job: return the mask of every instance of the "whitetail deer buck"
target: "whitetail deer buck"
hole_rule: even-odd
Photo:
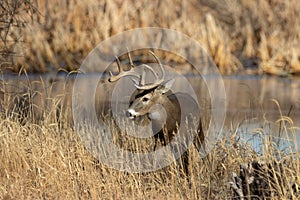
[[[131,69],[127,71],[123,70],[117,57],[116,59],[119,72],[116,76],[110,72],[109,82],[114,82],[125,76],[130,76],[137,90],[131,96],[129,108],[127,109],[126,116],[133,120],[139,120],[143,118],[150,121],[152,124],[153,133],[158,133],[154,135],[155,142],[154,146],[154,150],[156,149],[158,140],[164,145],[171,141],[174,136],[177,132],[180,124],[182,112],[179,101],[183,101],[185,105],[188,105],[184,112],[187,114],[193,114],[200,115],[200,111],[196,102],[191,96],[185,93],[172,93],[171,87],[174,82],[174,78],[165,82],[165,76],[166,72],[164,67],[156,55],[152,51],[151,53],[158,64],[162,73],[161,78],[159,76],[150,66],[143,64],[143,70],[142,75],[132,70],[135,67],[130,55],[128,51],[128,56],[130,63]],[[199,151],[204,142],[204,133],[202,127],[201,121],[199,116],[199,123],[197,127],[195,139],[193,137],[193,143]],[[182,161],[181,166],[186,174],[188,173],[188,150],[182,156]],[[152,83],[148,84],[145,83],[145,69],[149,70],[154,76],[156,80]],[[160,105],[165,109],[161,109]]]

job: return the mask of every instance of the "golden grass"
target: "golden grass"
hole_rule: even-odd
[[[259,66],[258,73],[266,72],[272,74],[283,75],[300,72],[300,63],[299,59],[300,53],[299,42],[300,18],[299,14],[300,6],[297,0],[286,1],[282,0],[243,1],[233,0],[204,0],[198,1],[194,0],[188,1],[135,1],[131,0],[119,1],[99,1],[89,0],[85,1],[73,0],[64,1],[56,0],[51,1],[37,0],[34,4],[40,12],[33,12],[33,21],[21,11],[21,16],[28,21],[23,28],[11,28],[8,35],[7,40],[12,41],[22,38],[17,44],[12,46],[10,50],[16,52],[18,56],[6,56],[1,59],[4,67],[18,71],[23,67],[29,71],[36,72],[45,72],[55,70],[62,67],[68,70],[73,70],[78,68],[85,57],[97,44],[113,35],[132,28],[152,26],[170,28],[184,33],[199,41],[210,54],[222,73],[227,74],[235,73],[244,66]]]
[[[73,128],[68,126],[62,127],[56,122],[46,117],[38,123],[34,123],[25,120],[20,123],[19,118],[6,117],[8,113],[3,112],[0,119],[0,199],[108,199],[229,199],[234,195],[228,186],[233,172],[239,173],[240,165],[257,160],[273,163],[282,163],[283,171],[274,178],[267,176],[263,177],[269,181],[271,190],[276,192],[272,199],[298,199],[300,194],[292,193],[290,183],[300,184],[300,170],[299,151],[284,153],[275,148],[272,140],[262,139],[267,147],[264,155],[257,155],[246,142],[237,141],[237,127],[233,127],[225,134],[230,135],[217,143],[215,147],[205,159],[201,159],[194,148],[190,148],[190,175],[188,179],[181,175],[175,163],[161,170],[147,173],[136,173],[122,172],[108,167],[94,159],[83,145],[78,135]],[[281,116],[276,125],[282,123],[281,128],[284,134],[294,134],[297,129],[288,117]],[[264,132],[264,129],[259,129],[262,138],[272,133]],[[271,170],[276,170],[275,166],[271,165]],[[298,143],[294,137],[294,144]],[[271,122],[265,122],[267,126]]]

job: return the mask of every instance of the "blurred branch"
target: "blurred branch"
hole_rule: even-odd
[[[14,49],[14,45],[21,40],[22,37],[19,35],[13,34],[13,29],[18,29],[19,32],[23,31],[21,30],[29,20],[33,20],[33,14],[38,12],[37,8],[33,4],[32,0],[8,0],[4,1],[0,1],[0,56],[4,58],[9,55],[15,54]]]

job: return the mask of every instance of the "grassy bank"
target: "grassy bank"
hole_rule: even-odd
[[[272,133],[266,132],[262,129],[258,129],[267,151],[262,155],[255,153],[247,142],[238,141],[237,126],[226,131],[227,137],[217,143],[206,159],[201,159],[195,148],[190,149],[191,156],[190,158],[189,179],[185,178],[180,172],[175,163],[163,169],[148,173],[128,173],[109,168],[95,160],[83,145],[76,131],[71,127],[63,127],[45,116],[46,121],[37,124],[26,120],[20,123],[19,118],[5,118],[3,113],[0,122],[0,199],[7,199],[101,199],[206,199],[230,199],[235,195],[230,186],[233,172],[239,174],[240,166],[255,161],[268,163],[267,167],[261,176],[265,184],[263,190],[270,195],[270,199],[298,199],[300,194],[294,188],[294,184],[299,184],[300,170],[299,152],[291,153],[291,151],[281,152],[267,136]],[[287,120],[281,126],[282,134],[295,132],[296,128],[288,117],[283,117],[275,123],[279,125],[280,121]],[[269,122],[266,121],[265,126],[269,126]]]
[[[11,22],[21,22],[5,30],[6,24],[2,25],[1,34],[2,41],[0,45],[3,50],[1,54],[1,68],[9,69],[18,72],[22,67],[31,72],[47,72],[63,68],[70,70],[76,70],[80,65],[85,57],[97,44],[113,35],[133,28],[149,26],[171,28],[186,34],[200,42],[209,53],[223,74],[231,74],[248,67],[259,66],[257,73],[267,73],[279,75],[296,74],[300,73],[300,50],[299,45],[300,41],[300,16],[299,12],[300,6],[297,0],[286,1],[282,0],[242,1],[231,1],[223,0],[219,1],[193,0],[187,2],[179,1],[133,1],[129,0],[123,1],[98,1],[90,0],[84,1],[74,0],[54,1],[37,0],[32,2],[32,7],[24,13],[29,4],[22,5],[18,12],[13,12],[16,17]],[[1,15],[2,20],[7,22],[11,21],[8,15]]]

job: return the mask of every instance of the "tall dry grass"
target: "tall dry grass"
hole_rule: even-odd
[[[19,115],[7,117],[8,112],[2,112],[0,118],[0,199],[133,199],[232,199],[235,195],[228,185],[232,180],[232,172],[239,172],[241,164],[250,163],[257,160],[270,163],[268,170],[269,174],[263,174],[262,178],[268,183],[265,187],[266,193],[270,192],[270,199],[299,199],[300,193],[293,189],[293,184],[299,184],[300,170],[299,151],[291,150],[283,152],[278,149],[271,138],[272,133],[263,128],[256,130],[260,132],[261,141],[264,146],[264,154],[256,153],[248,143],[239,140],[238,126],[234,126],[225,132],[226,136],[218,142],[208,156],[202,160],[193,146],[190,150],[189,178],[184,177],[175,163],[163,169],[147,173],[138,173],[122,172],[104,165],[92,156],[84,146],[79,136],[72,126],[62,126],[50,117],[51,113],[45,113],[43,121],[34,122],[24,119],[21,124]],[[298,129],[287,116],[281,116],[279,120],[274,123],[281,127],[282,134],[295,135]],[[263,124],[267,127],[272,123],[266,120]],[[293,142],[296,146],[298,141],[294,138]],[[281,167],[278,172],[277,162]],[[112,127],[113,131],[118,129]]]
[[[60,1],[56,0],[52,1],[36,0],[34,4],[39,12],[34,13],[31,21],[27,15],[28,23],[20,30],[11,30],[7,40],[14,40],[16,35],[21,39],[12,49],[19,56],[7,56],[1,60],[9,62],[2,64],[2,68],[9,68],[17,71],[23,67],[29,71],[36,72],[45,72],[55,70],[62,67],[68,70],[77,69],[85,57],[97,44],[113,35],[132,28],[152,26],[170,28],[184,33],[199,41],[210,54],[223,74],[232,74],[245,67],[259,66],[258,72],[282,75],[293,73],[297,74],[300,70],[299,28],[300,24],[299,7],[297,0],[286,1],[282,0],[243,1],[233,0],[210,1],[204,0],[198,1],[194,0],[188,1],[134,1],[130,0],[122,1],[91,1],[68,0]]]

